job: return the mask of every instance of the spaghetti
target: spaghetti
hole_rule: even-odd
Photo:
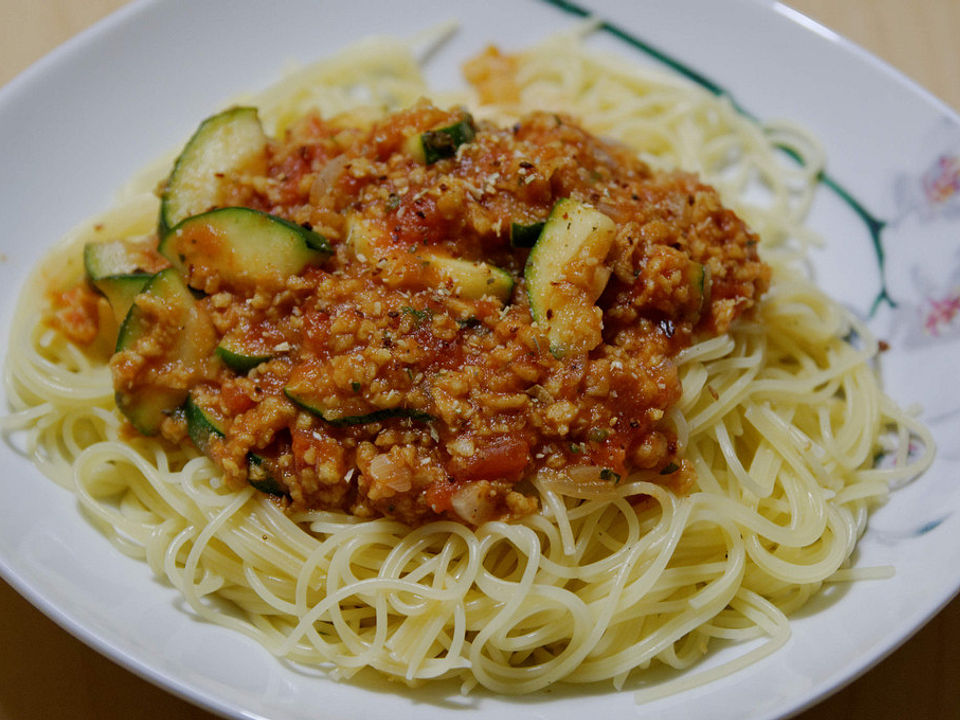
[[[686,348],[676,359],[683,396],[667,415],[696,480],[689,493],[675,493],[652,471],[637,471],[616,484],[579,483],[560,472],[533,477],[542,509],[515,522],[491,521],[474,528],[444,519],[412,528],[389,518],[362,519],[342,512],[304,509],[289,513],[255,489],[231,490],[211,461],[193,449],[133,434],[117,411],[107,366],[37,319],[34,308],[48,302],[46,287],[67,287],[82,276],[80,248],[95,237],[133,238],[154,232],[157,173],[135,183],[114,209],[70,235],[28,281],[15,318],[6,371],[12,413],[3,426],[26,432],[28,453],[45,474],[77,494],[85,510],[123,552],[143,560],[178,589],[199,617],[254,637],[272,653],[346,677],[368,667],[408,683],[444,678],[506,694],[535,692],[552,684],[610,681],[619,689],[656,662],[682,670],[702,659],[712,640],[768,640],[725,671],[777,649],[790,635],[786,619],[826,582],[846,572],[871,507],[931,463],[933,448],[928,432],[884,395],[870,363],[878,348],[866,328],[815,288],[796,263],[815,236],[801,226],[823,158],[813,141],[788,126],[759,127],[739,116],[722,100],[668,78],[592,56],[566,37],[506,60],[507,94],[478,83],[480,94],[468,100],[478,115],[517,117],[528,107],[547,107],[578,116],[591,131],[632,146],[648,163],[701,172],[760,234],[764,258],[774,269],[773,283],[753,318],[740,318],[726,333]],[[331,115],[350,110],[376,116],[409,105],[427,91],[405,45],[378,41],[301,71],[255,99],[265,123],[277,136],[314,105]],[[807,161],[800,165],[784,163],[775,148],[787,144]],[[873,466],[879,450],[895,454],[889,469]],[[910,454],[910,441],[920,439],[923,451]]]

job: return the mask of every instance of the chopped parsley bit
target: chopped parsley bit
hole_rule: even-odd
[[[357,382],[358,381],[354,381],[352,382],[351,383],[351,387],[354,393],[359,393],[362,387],[361,383]]]
[[[679,466],[675,463],[671,462],[664,467],[660,472],[660,475],[666,475],[671,474],[679,470]]]
[[[386,202],[386,208],[391,211],[395,210],[399,207],[400,203],[400,196],[395,193],[390,193]]]
[[[433,316],[433,311],[429,309],[418,310],[410,306],[402,306],[401,309],[404,313],[410,314],[414,317],[416,325],[419,326],[422,322],[430,320]]]
[[[600,479],[607,481],[611,481],[615,484],[619,482],[621,478],[620,474],[608,468],[603,468],[600,473]]]
[[[570,443],[569,448],[570,452],[576,454],[580,454],[584,452],[584,448],[582,443]]]
[[[407,367],[405,371],[410,381],[413,382],[414,378],[414,374],[411,368]]]
[[[476,327],[481,324],[480,320],[475,316],[468,316],[470,317],[456,320],[457,324],[462,328],[468,329]]]
[[[609,431],[605,429],[601,428],[591,428],[588,433],[588,439],[592,442],[602,442],[607,439],[609,435]]]

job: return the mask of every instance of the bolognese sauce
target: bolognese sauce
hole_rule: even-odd
[[[678,485],[688,472],[666,416],[682,392],[673,356],[696,340],[724,332],[737,317],[751,309],[769,284],[770,270],[757,256],[757,239],[711,188],[686,172],[655,173],[629,149],[586,132],[572,117],[539,111],[505,128],[423,102],[370,123],[359,115],[327,118],[313,112],[237,166],[216,173],[214,200],[164,224],[134,271],[149,265],[150,284],[138,286],[110,364],[119,405],[139,431],[155,432],[173,443],[194,443],[218,465],[231,487],[252,483],[292,508],[342,510],[361,517],[387,516],[414,525],[444,517],[476,525],[488,520],[521,518],[539,508],[531,477],[552,472],[604,483],[643,469]],[[81,342],[92,342],[99,312],[86,291],[59,296],[57,318]],[[232,245],[231,233],[269,223],[278,250]],[[149,392],[163,410],[154,429],[137,422],[136,407]],[[594,240],[574,242],[579,223]],[[554,247],[563,247],[570,257],[557,262]]]

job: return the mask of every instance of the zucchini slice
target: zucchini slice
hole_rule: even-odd
[[[292,383],[284,387],[284,393],[294,404],[329,423],[335,425],[357,425],[378,422],[392,418],[409,418],[414,420],[427,422],[436,419],[424,411],[408,408],[394,408],[366,411],[366,403],[361,399],[357,399],[355,410],[331,409],[325,407],[322,399],[313,394],[308,386]]]
[[[494,296],[504,304],[510,299],[515,282],[511,274],[501,268],[482,262],[425,253],[418,256],[421,261],[427,263],[425,270],[430,285],[440,285],[451,284],[456,295],[466,299],[479,299],[486,296]]]
[[[177,343],[166,350],[165,362],[182,362],[189,365],[201,360],[212,351],[214,340],[213,329],[207,316],[198,312],[196,300],[176,271],[170,267],[151,277],[133,303],[119,330],[116,346],[117,353],[134,348],[137,341],[150,333],[153,324],[137,300],[150,296],[161,300],[169,313],[169,321],[180,327]],[[119,390],[114,394],[117,406],[139,432],[145,435],[156,435],[165,416],[178,408],[187,398],[188,390],[149,384],[137,387],[134,391]]]
[[[211,441],[216,438],[222,438],[226,435],[221,424],[215,420],[212,414],[200,407],[194,399],[191,393],[184,404],[184,410],[187,422],[188,434],[194,444],[203,454],[208,455]]]
[[[95,289],[107,298],[118,324],[124,320],[137,294],[141,292],[153,274],[142,271],[135,252],[123,241],[100,243],[89,243],[85,245],[83,254],[85,271],[88,279]]]
[[[601,341],[602,314],[595,304],[610,277],[610,269],[604,264],[616,232],[614,221],[591,206],[572,199],[562,199],[555,204],[528,258],[525,268],[525,281],[533,319],[546,330],[552,353],[559,358],[572,350],[589,351]]]
[[[139,261],[140,255],[139,251],[123,240],[87,243],[84,247],[83,255],[85,272],[93,282],[106,277],[123,276],[138,273],[142,273],[143,269]]]
[[[249,208],[229,207],[214,210],[189,217],[170,230],[157,248],[188,280],[200,269],[218,275],[228,286],[269,284],[280,285],[288,277],[299,274],[307,265],[317,263],[333,252],[323,235],[278,217]]]
[[[135,298],[144,288],[152,275],[145,273],[134,273],[136,274],[108,276],[92,281],[95,288],[106,297],[118,323],[122,323],[133,304]]]
[[[426,251],[413,255],[404,250],[396,250],[389,247],[382,230],[370,221],[360,218],[353,218],[350,222],[350,228],[347,242],[351,245],[358,260],[374,265],[387,260],[396,273],[396,268],[416,263],[419,267],[413,272],[405,273],[407,284],[429,287],[448,286],[460,298],[477,300],[490,295],[505,303],[510,299],[515,283],[513,276],[506,270],[484,262],[463,259]]]
[[[150,436],[157,434],[164,419],[182,403],[185,391],[155,386],[140,387],[135,394],[122,391],[116,391],[114,396],[117,407],[130,422],[133,427],[143,435]]]
[[[185,327],[189,322],[197,301],[178,273],[172,268],[168,268],[148,278],[141,294],[153,296],[162,300],[174,311],[176,319],[181,327]],[[120,352],[130,348],[135,341],[147,334],[151,326],[141,307],[135,301],[120,327],[115,352]]]
[[[175,163],[162,195],[158,230],[160,237],[184,219],[222,204],[222,192],[230,174],[245,171],[255,175],[265,173],[267,158],[267,138],[264,133],[256,109],[251,107],[234,107],[208,118],[201,124],[187,143]]]
[[[463,119],[451,125],[437,129],[428,131],[412,137],[408,142],[408,148],[411,153],[418,161],[428,165],[442,159],[455,156],[459,146],[470,142],[475,138],[476,132],[472,116],[467,113]]]

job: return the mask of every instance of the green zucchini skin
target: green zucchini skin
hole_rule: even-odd
[[[285,395],[297,406],[335,426],[347,426],[374,423],[393,418],[409,418],[417,421],[428,422],[434,420],[433,416],[423,411],[409,408],[398,408],[382,409],[362,414],[342,416],[334,416],[314,399],[310,398],[307,392],[288,385],[284,390]]]
[[[517,248],[530,248],[534,246],[541,235],[545,222],[538,222],[527,224],[513,222],[511,225],[510,238],[511,246]]]
[[[435,420],[433,416],[423,411],[409,408],[394,408],[390,409],[383,409],[362,415],[346,416],[334,419],[323,418],[329,423],[335,425],[357,425],[378,422],[393,418],[408,418],[416,421],[425,422],[429,422]]]
[[[251,173],[263,172],[266,167],[267,138],[263,131],[256,108],[248,107],[233,107],[204,120],[188,141],[175,162],[162,195],[158,224],[158,233],[161,238],[172,228],[187,217],[206,211],[220,204],[225,175],[248,169]]]
[[[188,278],[191,265],[202,265],[214,269],[228,285],[245,284],[276,283],[301,272],[308,265],[317,263],[332,253],[332,248],[322,235],[281,218],[254,209],[239,207],[217,209],[189,217],[170,230],[160,242],[158,250],[180,272]]]
[[[255,367],[269,360],[274,356],[267,354],[251,354],[235,348],[228,347],[222,342],[214,351],[229,368],[240,374],[245,374]]]

